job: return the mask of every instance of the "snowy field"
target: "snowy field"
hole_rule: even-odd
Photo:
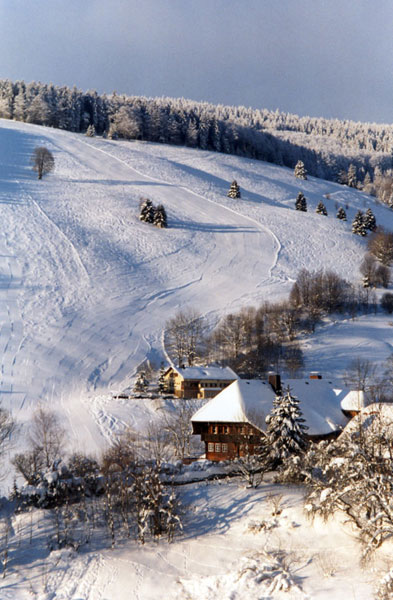
[[[147,359],[157,366],[167,359],[163,345],[164,323],[181,308],[195,307],[214,325],[223,314],[266,301],[286,298],[299,269],[332,269],[349,280],[357,283],[366,242],[351,233],[351,222],[357,210],[371,206],[378,222],[393,230],[393,213],[358,191],[317,179],[296,180],[291,170],[266,163],[203,151],[138,142],[114,142],[26,124],[0,120],[0,198],[3,231],[0,240],[0,334],[1,360],[0,399],[20,424],[14,447],[23,448],[23,428],[38,404],[58,410],[68,434],[68,449],[99,453],[127,426],[142,431],[157,412],[153,403],[112,398],[112,393],[129,387],[139,366]],[[0,598],[80,599],[101,600],[133,598],[140,600],[162,597],[170,599],[252,598],[244,575],[236,575],[248,550],[264,551],[267,536],[246,531],[248,521],[269,510],[265,488],[251,492],[231,484],[230,493],[221,494],[222,486],[202,484],[184,492],[200,518],[188,524],[182,538],[169,547],[125,545],[112,552],[100,549],[70,557],[61,552],[55,557],[44,551],[44,532],[30,564],[26,549],[26,573],[20,564],[5,581]],[[371,598],[371,572],[358,570],[354,540],[337,523],[315,529],[305,522],[298,491],[288,491],[283,495],[287,511],[273,530],[271,548],[296,554],[291,566],[300,598]],[[382,362],[393,352],[393,325],[385,314],[327,324],[304,342],[306,368],[340,378],[356,356]],[[139,200],[143,195],[166,206],[169,228],[163,231],[139,221]],[[55,155],[55,171],[39,182],[28,161],[35,146],[45,146]],[[301,189],[310,205],[308,214],[294,211],[294,200]],[[239,182],[243,198],[235,201],[225,196],[233,178]],[[334,575],[324,576],[318,569],[318,553],[327,554],[320,562],[333,562]],[[336,203],[347,208],[348,223],[335,219]],[[328,218],[314,214],[319,200],[326,202]],[[260,590],[263,598],[281,597],[267,587]],[[45,576],[52,561],[60,568]],[[227,591],[235,582],[239,589],[232,595]],[[271,567],[278,555],[264,560]],[[20,516],[20,532],[28,526]],[[248,562],[244,572],[253,572]]]
[[[380,580],[388,568],[392,547],[386,546],[378,558],[361,567],[359,547],[353,531],[338,518],[327,523],[317,520],[311,525],[304,513],[301,491],[296,488],[287,488],[265,483],[258,489],[245,489],[244,482],[233,481],[222,483],[200,483],[184,487],[180,492],[183,505],[187,509],[183,534],[170,545],[164,540],[142,546],[129,539],[119,543],[111,551],[109,535],[77,551],[69,549],[49,551],[47,541],[54,538],[53,518],[47,512],[24,513],[13,518],[7,575],[0,583],[0,597],[5,600],[126,600],[275,600],[285,599],[306,600],[369,600],[374,597],[375,582]],[[32,529],[34,533],[32,542],[29,535]]]
[[[138,428],[137,420],[124,402],[111,400],[109,392],[122,390],[130,384],[138,366],[147,359],[158,366],[166,357],[162,342],[164,323],[180,308],[195,307],[214,324],[221,315],[245,306],[286,297],[300,268],[333,270],[352,281],[359,279],[358,268],[364,253],[365,241],[350,233],[350,224],[356,211],[372,205],[377,221],[393,229],[393,213],[357,191],[317,179],[302,181],[295,179],[291,170],[256,161],[202,151],[137,142],[113,142],[31,125],[2,120],[0,132],[0,194],[3,234],[0,241],[1,346],[2,359],[0,391],[2,404],[9,407],[22,424],[39,403],[49,403],[64,415],[73,446],[83,440],[83,450],[100,450],[127,422]],[[306,367],[341,375],[354,356],[353,347],[382,360],[391,353],[392,331],[387,318],[382,317],[367,319],[331,327],[329,336],[310,341],[306,349]],[[162,202],[168,211],[169,228],[163,231],[138,221],[140,196],[147,196],[156,204]],[[46,145],[54,154],[56,169],[42,181],[38,181],[28,161],[35,146]],[[239,201],[225,197],[231,179],[237,178],[243,194]],[[294,211],[294,200],[300,188],[309,202],[309,213]],[[335,219],[335,204],[348,205],[348,223]],[[314,214],[316,204],[327,194],[328,218]]]

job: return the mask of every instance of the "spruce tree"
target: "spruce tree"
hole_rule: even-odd
[[[282,464],[289,456],[302,453],[308,446],[306,432],[308,428],[305,424],[300,408],[298,399],[292,395],[289,386],[286,391],[281,395],[274,399],[272,412],[266,417],[267,429],[266,434],[270,450],[270,456],[275,466]]]
[[[361,212],[360,209],[356,214],[354,219],[352,223],[352,233],[359,235],[363,237],[367,235],[367,231],[364,223],[362,210]]]
[[[295,204],[295,209],[303,212],[307,212],[307,202],[305,197],[302,192],[299,192],[296,199]]]
[[[346,212],[345,212],[344,208],[340,207],[338,210],[336,215],[337,219],[345,221],[347,220]]]
[[[153,223],[154,221],[155,213],[155,209],[151,200],[147,198],[143,198],[145,199],[141,199],[140,210],[140,217],[139,215],[140,220],[149,223]]]
[[[165,209],[163,205],[159,204],[156,208],[154,212],[154,225],[155,225],[160,228],[166,228],[167,226],[167,217]]]
[[[94,137],[96,132],[95,131],[95,126],[91,124],[92,125],[89,125],[86,131],[86,134],[84,134],[88,137]]]
[[[351,164],[350,165],[348,169],[347,180],[347,185],[350,187],[356,188],[357,186],[357,176],[356,169],[355,165]]]
[[[236,180],[233,180],[233,181],[227,194],[227,196],[234,199],[239,198],[241,198],[241,194],[240,189],[238,185]]]
[[[301,160],[299,160],[296,165],[294,171],[294,173],[295,177],[303,180],[307,180],[307,171],[304,164]]]
[[[325,216],[327,216],[327,211],[326,207],[322,201],[320,201],[317,206],[316,211],[317,214],[321,214]]]
[[[166,391],[166,382],[164,377],[165,371],[165,369],[163,363],[162,363],[160,368],[158,380],[158,390],[160,394],[164,394]]]
[[[135,381],[133,391],[138,394],[141,393],[146,393],[148,389],[149,386],[149,382],[144,371],[140,371]]]
[[[363,218],[364,225],[367,230],[371,231],[375,231],[377,226],[376,225],[376,221],[375,217],[370,208],[368,208]]]

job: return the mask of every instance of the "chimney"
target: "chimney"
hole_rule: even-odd
[[[269,372],[268,375],[268,382],[271,386],[273,390],[276,394],[280,394],[282,390],[281,389],[281,379],[279,374],[274,372]]]
[[[309,379],[315,380],[318,379],[322,379],[322,375],[318,372],[315,371],[311,372],[310,371]]]

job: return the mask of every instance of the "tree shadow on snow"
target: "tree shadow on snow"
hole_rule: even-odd
[[[176,219],[174,220],[171,218],[169,227],[172,229],[180,229],[190,231],[214,232],[215,233],[259,233],[261,232],[255,228],[257,227],[249,226],[251,227],[230,225],[211,223],[200,223],[187,221],[183,221]]]

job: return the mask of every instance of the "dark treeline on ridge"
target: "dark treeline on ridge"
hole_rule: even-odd
[[[154,98],[120,95],[114,92],[110,95],[100,95],[94,91],[82,92],[75,87],[71,88],[33,82],[27,84],[21,81],[0,80],[0,117],[77,132],[85,132],[93,127],[95,133],[113,138],[132,139],[187,146],[257,159],[293,168],[299,160],[303,161],[309,174],[319,177],[344,183],[342,173],[347,172],[350,166],[355,170],[358,184],[370,185],[374,178],[390,171],[393,166],[393,126],[361,123],[331,119],[302,117],[264,109],[259,110],[243,107],[230,107],[182,99]]]

